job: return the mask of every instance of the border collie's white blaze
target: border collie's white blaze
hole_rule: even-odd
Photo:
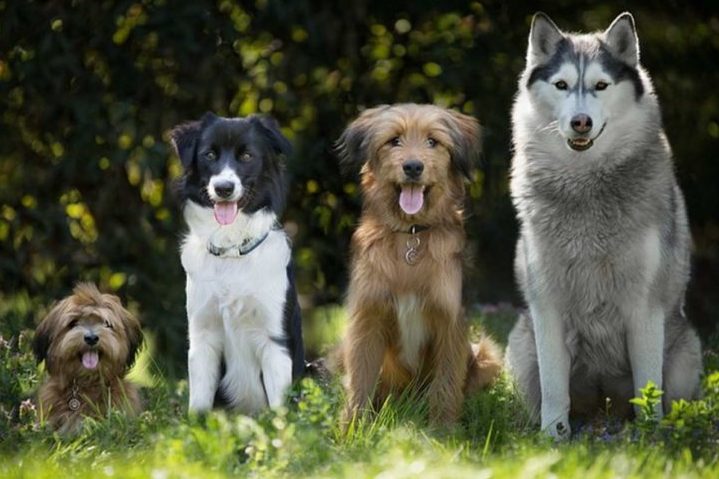
[[[189,228],[182,246],[182,263],[187,275],[186,287],[190,345],[188,356],[191,411],[206,411],[220,400],[245,413],[255,413],[268,405],[274,407],[281,405],[293,379],[302,374],[304,363],[300,314],[295,292],[289,241],[284,231],[276,226],[285,202],[286,189],[282,159],[289,153],[290,145],[280,132],[274,120],[253,116],[245,118],[222,118],[209,113],[199,121],[177,126],[172,133],[172,139],[185,171],[180,187],[184,216]]]

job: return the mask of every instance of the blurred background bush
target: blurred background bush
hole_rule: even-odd
[[[286,227],[293,236],[301,297],[309,322],[314,308],[341,301],[346,284],[347,246],[360,209],[356,178],[342,177],[331,149],[343,126],[364,107],[396,101],[431,102],[473,114],[483,123],[485,150],[472,185],[467,227],[474,255],[468,275],[467,294],[470,303],[520,303],[514,285],[511,267],[517,228],[506,185],[511,154],[509,114],[518,74],[523,68],[529,23],[534,10],[545,10],[564,30],[603,30],[620,11],[632,10],[638,25],[643,63],[652,74],[662,103],[666,129],[675,153],[679,180],[686,194],[695,244],[694,273],[689,295],[689,314],[705,336],[714,330],[719,312],[719,88],[719,12],[715,2],[585,1],[410,1],[258,0],[253,2],[162,0],[125,1],[73,0],[0,2],[0,335],[11,336],[34,325],[52,301],[67,294],[76,280],[92,280],[121,296],[142,318],[155,340],[158,361],[171,374],[184,375],[186,329],[183,276],[177,248],[184,226],[171,188],[181,169],[167,142],[167,132],[175,124],[198,117],[208,109],[224,115],[270,114],[277,118],[296,148],[289,166],[293,177]]]

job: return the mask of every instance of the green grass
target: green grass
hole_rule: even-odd
[[[254,418],[218,411],[199,418],[187,416],[187,382],[163,379],[147,353],[134,373],[145,385],[146,411],[132,420],[115,413],[100,421],[87,421],[81,434],[73,438],[60,438],[34,423],[33,412],[27,403],[19,417],[0,423],[0,470],[1,478],[114,477],[128,478],[221,477],[401,477],[502,478],[563,477],[584,479],[626,477],[719,477],[719,374],[707,375],[704,400],[681,404],[660,424],[649,416],[608,435],[601,424],[567,444],[556,445],[539,433],[527,418],[508,378],[503,378],[494,388],[467,399],[460,424],[454,427],[432,428],[426,423],[427,402],[413,394],[392,398],[372,417],[356,421],[346,434],[337,427],[343,396],[339,383],[320,386],[308,378],[298,385],[287,408]],[[337,308],[313,316],[307,328],[314,347],[323,350],[341,332],[341,311]],[[513,315],[501,311],[484,320],[486,328],[503,340]],[[331,331],[312,331],[316,327]]]

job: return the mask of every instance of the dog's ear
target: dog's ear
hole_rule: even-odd
[[[139,320],[126,310],[125,311],[128,315],[125,322],[128,341],[128,355],[126,365],[128,371],[134,365],[136,358],[144,338]]]
[[[105,306],[111,310],[114,316],[121,320],[124,330],[126,338],[128,350],[126,365],[128,370],[133,366],[138,352],[143,342],[143,335],[140,322],[134,315],[123,306],[121,300],[116,295],[104,293],[102,296]]]
[[[639,61],[639,46],[634,19],[632,15],[628,12],[624,12],[617,17],[607,29],[604,33],[605,42],[611,53],[622,61],[631,66],[636,66]]]
[[[481,141],[480,137],[481,129],[478,122],[474,117],[451,110],[449,110],[448,122],[447,126],[453,143],[450,149],[452,165],[456,171],[469,180],[471,180],[472,169],[476,164],[481,152]]]
[[[199,140],[202,130],[219,119],[213,112],[206,112],[199,121],[187,122],[176,126],[170,131],[170,136],[173,147],[181,162],[185,170],[189,169],[193,162],[196,153],[197,141]]]
[[[51,366],[49,362],[48,353],[52,340],[53,330],[60,321],[65,312],[68,302],[67,300],[63,300],[54,304],[48,313],[39,324],[36,328],[32,346],[33,351],[38,364],[46,360],[46,368],[49,370]]]
[[[253,115],[250,119],[258,124],[261,132],[269,141],[275,153],[287,157],[292,153],[292,146],[290,142],[282,133],[278,122],[272,117],[267,116]]]
[[[527,55],[527,63],[534,64],[538,64],[543,63],[552,56],[556,48],[558,42],[565,38],[563,33],[551,19],[549,16],[542,12],[537,12],[533,17],[530,30],[529,39],[529,45]]]
[[[32,346],[33,351],[38,364],[45,360],[46,360],[50,344],[51,339],[49,322],[45,318],[36,328]]]
[[[339,158],[341,167],[345,173],[353,172],[358,172],[364,164],[370,160],[370,147],[373,133],[372,128],[377,115],[389,108],[389,105],[381,105],[376,107],[364,110],[343,132],[335,144],[335,150]]]

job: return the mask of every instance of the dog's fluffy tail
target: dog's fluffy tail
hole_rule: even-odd
[[[467,376],[466,393],[470,394],[490,385],[498,378],[503,366],[503,357],[500,346],[487,336],[482,336],[479,342],[471,344],[472,351]]]

